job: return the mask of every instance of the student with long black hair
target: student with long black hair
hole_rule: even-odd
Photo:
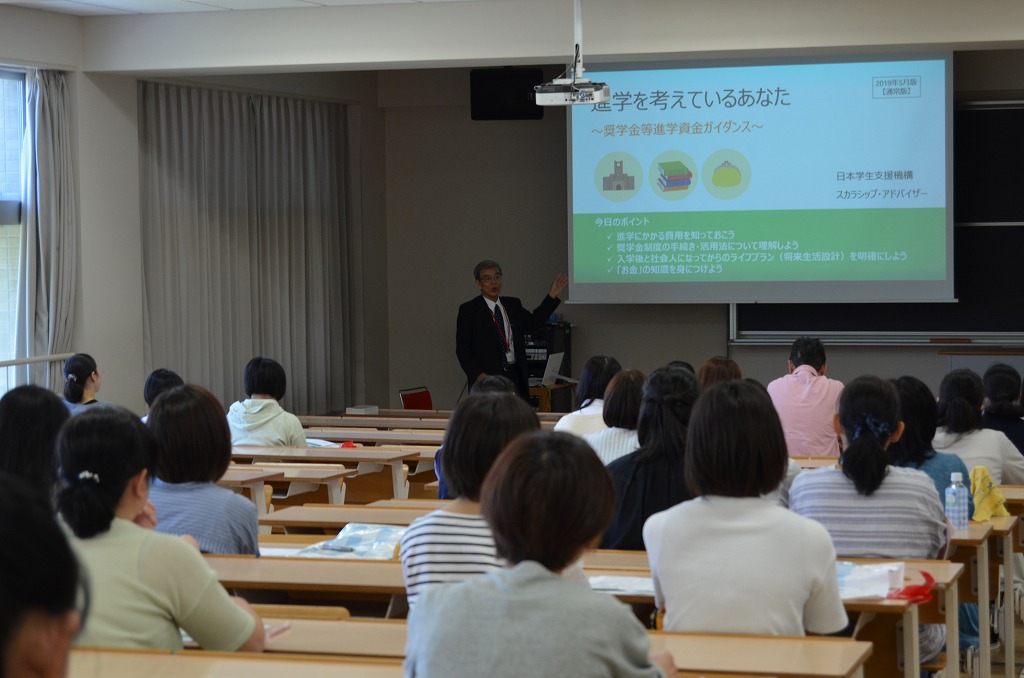
[[[17,477],[43,495],[50,498],[56,491],[56,470],[54,444],[60,428],[70,415],[67,408],[58,396],[45,388],[33,385],[23,385],[10,390],[0,400],[0,472],[5,472]]]
[[[847,384],[841,395],[835,429],[844,444],[838,465],[799,473],[790,490],[790,507],[794,512],[822,523],[830,534],[838,556],[904,559],[936,559],[943,555],[946,547],[947,531],[944,512],[931,479],[922,471],[890,465],[887,447],[899,439],[905,428],[900,416],[898,391],[891,383],[874,376],[862,376]],[[945,628],[939,624],[922,626],[921,641],[921,661],[930,661],[937,656],[945,640]]]
[[[1003,432],[1013,443],[1020,453],[1024,453],[1024,406],[1021,402],[1021,389],[1022,381],[1019,372],[1012,366],[1000,363],[993,365],[986,370],[983,377],[985,399],[981,422],[984,428]]]
[[[940,385],[938,405],[938,427],[932,442],[935,450],[955,454],[961,458],[969,469],[979,466],[985,466],[995,484],[1024,484],[1024,458],[1005,434],[999,431],[982,428],[982,412],[985,394],[983,381],[976,373],[968,369],[956,369],[946,374]]]
[[[554,430],[581,436],[607,428],[603,418],[604,393],[612,378],[622,369],[620,363],[613,357],[606,355],[595,355],[588,360],[583,369],[575,391],[577,410],[563,416],[555,425]]]
[[[34,492],[19,478],[0,473],[0,576],[0,675],[12,678],[22,676],[56,677],[65,675],[68,652],[88,605],[88,596],[83,584],[79,566],[54,516],[46,494]],[[79,598],[84,610],[79,611]]]
[[[103,407],[71,417],[62,429],[57,442],[60,476],[64,486],[57,499],[60,515],[73,534],[71,543],[86,570],[92,591],[92,611],[77,642],[82,645],[179,650],[183,647],[179,626],[206,649],[262,651],[264,639],[263,623],[243,600],[229,597],[193,542],[139,527],[132,521],[147,505],[150,481],[157,466],[158,445],[152,434],[133,413],[118,407]]]

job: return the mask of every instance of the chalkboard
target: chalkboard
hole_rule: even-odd
[[[957,225],[954,229],[954,293],[957,303],[736,304],[733,315],[733,339],[742,342],[788,342],[798,335],[826,336],[841,341],[872,343],[919,343],[965,339],[983,343],[1024,343],[1024,237],[1024,132],[1024,109],[958,109],[954,115],[954,200]]]

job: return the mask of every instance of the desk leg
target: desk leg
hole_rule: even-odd
[[[399,461],[391,463],[392,479],[395,499],[408,499],[409,485],[405,478],[405,466],[403,461]]]
[[[947,678],[959,678],[959,670],[960,656],[958,639],[959,635],[958,625],[959,621],[958,596],[957,586],[954,584],[946,588],[944,592],[945,620],[947,632],[946,651],[947,662],[946,671]]]
[[[976,565],[978,593],[979,625],[980,629],[979,640],[980,646],[979,650],[981,678],[991,678],[991,632],[989,575],[988,552],[987,544],[983,544],[977,548]]]
[[[903,623],[902,634],[904,673],[905,678],[920,678],[920,666],[921,662],[919,632],[919,613],[917,605],[910,605],[903,617]]]
[[[1002,538],[1003,562],[1003,622],[1002,641],[1004,650],[1005,678],[1015,678],[1016,674],[1015,665],[1015,622],[1013,592],[1014,572],[1013,539],[1010,533]]]
[[[328,499],[330,504],[343,505],[345,501],[345,487],[343,479],[340,478],[326,483],[328,494]]]
[[[263,481],[246,484],[251,494],[251,499],[255,506],[257,514],[257,519],[263,516],[267,515],[267,506],[265,484]],[[272,530],[272,526],[260,525],[257,530],[261,534],[271,534]]]

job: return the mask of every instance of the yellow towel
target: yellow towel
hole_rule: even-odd
[[[971,489],[974,505],[974,514],[972,520],[977,521],[985,521],[994,516],[1009,516],[1005,506],[1005,498],[994,484],[986,466],[976,466],[970,471]]]

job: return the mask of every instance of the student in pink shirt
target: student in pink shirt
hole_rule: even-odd
[[[843,383],[825,377],[827,365],[825,351],[821,341],[817,338],[799,337],[793,342],[789,360],[789,374],[772,381],[767,388],[782,424],[789,456],[839,456],[840,446],[833,425],[843,387]]]

